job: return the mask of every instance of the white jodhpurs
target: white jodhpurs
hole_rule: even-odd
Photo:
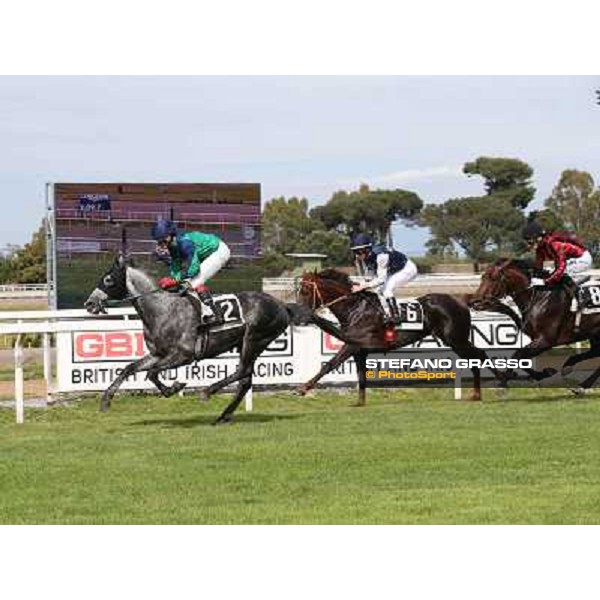
[[[382,293],[384,297],[389,298],[394,296],[394,290],[404,285],[412,280],[417,276],[418,272],[417,268],[414,262],[408,259],[404,268],[388,277],[382,287]]]
[[[230,251],[227,245],[221,241],[216,251],[203,261],[200,266],[200,270],[197,276],[191,279],[191,285],[195,288],[201,285],[205,285],[207,281],[211,278],[226,264],[230,257]]]
[[[566,267],[566,273],[573,278],[574,275],[581,272],[586,270],[592,267],[592,258],[588,250],[580,257],[567,260]]]

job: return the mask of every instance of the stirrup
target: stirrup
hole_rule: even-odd
[[[212,297],[205,299],[201,299],[202,304],[203,308],[210,310],[212,314],[207,315],[203,315],[202,323],[206,325],[219,325],[224,323],[225,321],[224,317],[221,311],[212,298]]]
[[[392,326],[396,326],[400,325],[401,319],[396,302],[394,298],[386,298],[386,302],[389,310],[389,314],[386,313],[384,317],[384,323],[387,327]]]
[[[204,317],[203,304],[195,291],[191,290],[187,290],[184,296],[188,299],[202,324]]]
[[[206,327],[216,326],[224,324],[224,320],[222,317],[220,318],[216,315],[205,316],[201,324],[201,326]]]
[[[211,307],[207,307],[212,310],[212,314],[203,316],[202,321],[202,325],[219,325],[224,323],[225,321],[220,311],[216,311]]]

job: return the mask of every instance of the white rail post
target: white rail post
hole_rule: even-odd
[[[16,420],[17,424],[22,424],[24,421],[24,391],[23,368],[23,357],[22,334],[18,333],[14,349],[15,371],[15,406]]]
[[[52,380],[52,368],[51,345],[51,338],[49,333],[45,332],[42,337],[43,349],[43,359],[44,377],[46,384],[46,400],[49,404],[52,400],[53,383]]]
[[[252,412],[253,408],[253,388],[251,387],[246,394],[244,398],[245,406],[245,410],[248,412]]]
[[[462,400],[462,381],[461,374],[459,370],[457,370],[456,373],[455,383],[454,390],[454,399],[457,400]]]

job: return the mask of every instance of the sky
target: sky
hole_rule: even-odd
[[[26,243],[43,219],[45,182],[121,181],[126,182],[260,182],[264,202],[276,196],[304,196],[314,205],[324,203],[334,191],[356,189],[362,182],[377,188],[401,188],[417,192],[426,203],[442,202],[450,197],[483,194],[482,179],[463,176],[461,165],[482,155],[520,158],[533,168],[537,193],[532,208],[541,206],[565,168],[588,170],[600,184],[600,110],[593,91],[600,87],[600,76],[509,77],[443,76],[290,77],[176,76],[157,77],[1,76],[0,81],[0,193],[5,214],[0,223],[0,245]],[[428,230],[399,228],[394,229],[394,245],[410,254],[422,254]]]

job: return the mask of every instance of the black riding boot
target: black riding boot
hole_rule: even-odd
[[[212,325],[220,325],[224,323],[224,317],[219,306],[215,303],[210,292],[208,290],[203,292],[198,292],[198,295],[201,302],[212,310],[213,314],[205,319],[204,323]]]
[[[564,287],[570,295],[571,299],[575,301],[576,305],[576,309],[579,309],[581,305],[579,295],[579,286],[570,276],[566,275],[563,278],[563,283]]]
[[[387,303],[390,311],[390,316],[386,320],[386,324],[391,325],[399,325],[401,320],[397,304],[394,297],[390,298],[386,298]]]
[[[180,295],[186,296],[190,301],[198,317],[201,324],[204,322],[205,315],[203,309],[203,304],[196,291],[192,289],[186,289],[183,293],[183,295],[180,291]]]

